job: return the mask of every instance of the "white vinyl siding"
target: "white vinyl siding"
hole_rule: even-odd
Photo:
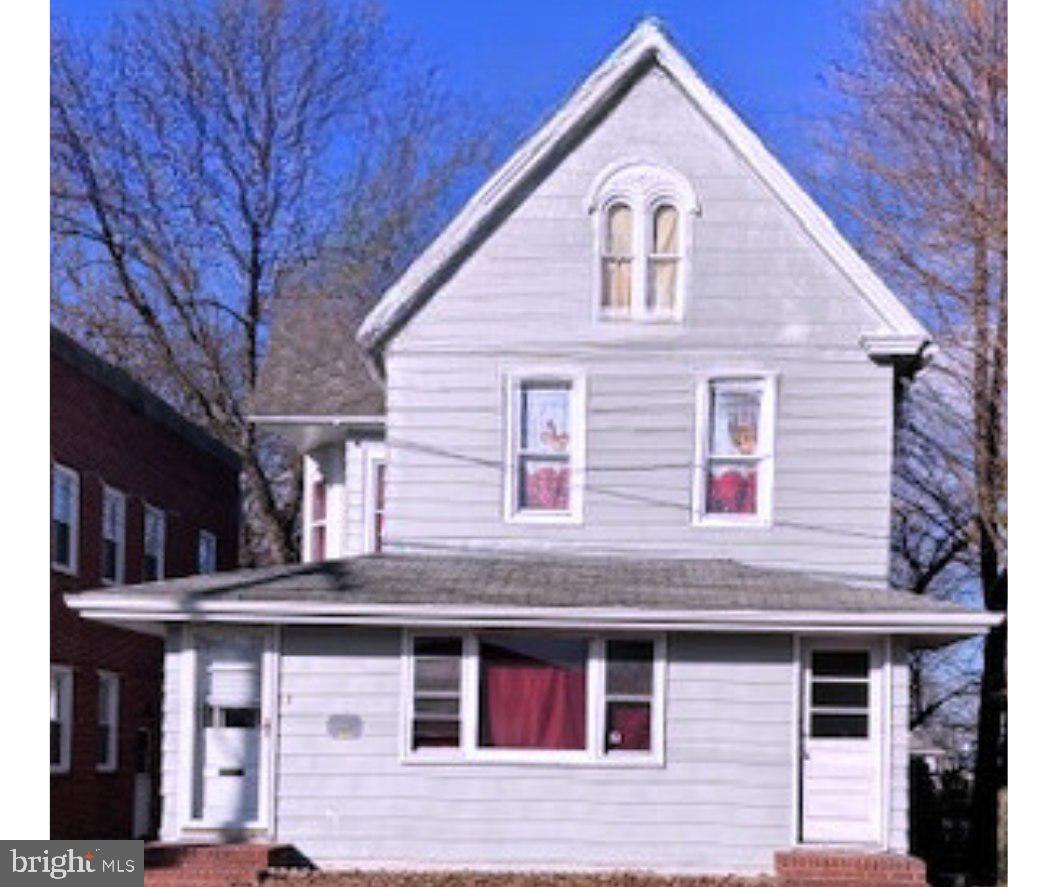
[[[893,371],[868,359],[860,336],[878,328],[879,319],[790,214],[666,77],[649,73],[526,198],[386,346],[387,433],[394,444],[389,452],[386,515],[386,551],[532,550],[628,556],[729,557],[757,566],[806,570],[869,583],[885,582],[888,573]],[[594,277],[601,266],[597,229],[584,202],[601,170],[632,158],[657,161],[689,179],[701,209],[688,215],[686,303],[682,323],[602,323],[596,318]],[[572,365],[584,373],[586,438],[583,520],[575,526],[513,522],[496,503],[509,494],[508,476],[496,463],[506,458],[508,401],[498,382],[510,368]],[[755,526],[696,526],[694,492],[697,382],[711,371],[769,371],[781,382],[775,417],[775,471],[770,522]]]
[[[103,487],[102,521],[101,573],[104,584],[120,584],[124,581],[126,548],[126,500],[124,494],[112,487]]]
[[[646,867],[752,873],[771,870],[774,849],[789,845],[791,835],[794,701],[791,689],[792,643],[788,637],[670,635],[667,646],[665,764],[613,768],[582,764],[497,762],[482,766],[436,761],[418,767],[400,762],[397,738],[402,720],[400,630],[286,626],[282,631],[276,840],[293,843],[320,865],[354,867],[372,862],[400,861],[405,867],[424,864],[537,867],[542,866],[629,868]],[[354,737],[327,732],[330,718],[357,718],[360,728]]]
[[[52,665],[50,673],[50,765],[52,773],[67,773],[70,767],[73,720],[73,671],[69,666]]]
[[[98,678],[97,713],[97,743],[96,770],[103,772],[111,772],[117,769],[119,761],[120,687],[120,679],[118,675],[108,671],[100,671],[96,674]]]
[[[73,575],[77,574],[80,516],[80,493],[79,476],[77,472],[65,466],[53,462],[52,469],[51,541],[51,565],[53,569]]]

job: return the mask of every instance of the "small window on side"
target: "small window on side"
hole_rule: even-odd
[[[97,770],[107,772],[116,770],[118,765],[119,713],[120,709],[119,690],[119,676],[109,672],[99,671],[98,676],[97,762]]]
[[[51,534],[51,564],[53,569],[76,575],[79,533],[79,514],[80,510],[79,489],[79,475],[71,469],[54,463],[52,469]]]
[[[216,571],[216,536],[208,530],[200,530],[198,539],[197,565],[199,574],[209,574]]]
[[[156,581],[164,578],[166,526],[165,514],[162,510],[146,504],[144,510],[143,572],[143,581]]]
[[[72,733],[73,687],[73,672],[68,666],[52,666],[50,681],[50,764],[52,773],[64,773],[69,771]]]
[[[411,751],[459,748],[461,743],[462,641],[461,637],[420,636],[413,639],[413,695],[411,721]]]
[[[101,570],[103,583],[123,583],[125,572],[125,538],[126,504],[125,497],[119,490],[104,486],[102,514],[102,559]]]
[[[650,752],[653,746],[652,737],[654,686],[654,642],[641,640],[610,640],[606,644],[605,733],[605,752]]]

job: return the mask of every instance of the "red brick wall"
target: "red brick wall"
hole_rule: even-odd
[[[144,502],[166,512],[165,576],[178,576],[196,572],[198,529],[208,529],[217,536],[217,569],[233,569],[237,564],[239,517],[238,471],[231,464],[193,444],[99,382],[52,353],[51,364],[51,458],[80,473],[80,511],[77,576],[51,572],[51,662],[74,668],[74,707],[70,772],[51,777],[51,834],[53,838],[111,838],[131,836],[136,728],[150,728],[153,750],[151,767],[155,799],[157,795],[160,728],[162,643],[160,639],[83,620],[71,612],[61,600],[64,592],[98,587],[101,583],[101,501],[104,482],[126,494],[125,582],[142,581]],[[96,772],[97,668],[120,674],[120,707],[118,769],[113,773]]]

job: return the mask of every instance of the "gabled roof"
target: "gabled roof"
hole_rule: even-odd
[[[314,421],[380,420],[385,410],[384,391],[369,368],[362,351],[355,341],[355,330],[363,314],[351,300],[313,296],[287,298],[279,301],[271,324],[268,350],[262,365],[257,386],[251,396],[248,411],[253,421],[264,424],[310,424]]]
[[[374,352],[419,309],[451,271],[470,254],[488,233],[496,220],[548,164],[565,151],[618,93],[652,64],[666,72],[768,188],[782,202],[878,316],[878,328],[863,337],[863,347],[874,356],[910,358],[920,356],[930,339],[926,330],[855,251],[820,208],[796,182],[741,119],[703,80],[652,19],[637,26],[625,41],[578,87],[569,100],[478,190],[448,226],[389,289],[359,327],[358,340],[367,351]]]
[[[757,568],[729,560],[507,555],[402,555],[379,555],[189,577],[67,595],[67,603],[86,617],[114,621],[175,621],[207,619],[284,622],[322,621],[387,624],[594,625],[628,624],[681,627],[691,630],[789,630],[804,625],[949,636],[982,632],[999,617],[902,591],[859,587],[794,571]]]
[[[216,458],[232,470],[237,471],[241,468],[241,458],[238,453],[182,414],[123,369],[101,358],[53,325],[51,329],[51,355],[108,390],[127,404],[129,408],[170,431],[192,446]],[[53,392],[52,397],[61,400],[61,392]]]

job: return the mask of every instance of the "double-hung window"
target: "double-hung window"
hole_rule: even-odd
[[[97,766],[98,771],[110,772],[117,769],[118,761],[119,710],[119,675],[110,672],[98,671]]]
[[[166,530],[165,513],[161,509],[148,505],[144,505],[144,526],[143,581],[155,581],[164,578],[165,560],[165,544]]]
[[[109,487],[104,487],[102,513],[102,578],[104,583],[120,583],[124,580],[126,505],[125,496],[117,490]]]
[[[197,566],[199,574],[209,574],[216,571],[216,537],[212,532],[203,529],[199,531],[197,551]]]
[[[584,379],[578,375],[531,374],[511,377],[508,391],[509,407],[506,511],[508,519],[544,522],[580,522],[582,515],[584,461]]]
[[[774,467],[774,425],[776,380],[772,374],[712,376],[700,381],[698,390],[697,453],[694,482],[696,522],[700,524],[757,525],[765,524],[771,520]]]
[[[310,545],[310,561],[317,562],[326,559],[327,555],[327,483],[322,477],[316,477],[310,485],[309,523]]]
[[[53,569],[72,574],[77,573],[77,563],[79,528],[79,475],[71,469],[58,464],[53,464],[52,469],[51,540],[51,564]]]
[[[656,637],[609,638],[587,635],[508,632],[410,636],[406,647],[409,659],[405,703],[407,721],[406,752],[407,760],[515,761],[603,763],[659,763],[662,757],[663,733],[664,640]]]
[[[52,665],[50,677],[50,757],[51,773],[64,773],[70,770],[73,700],[73,671],[68,666]]]

